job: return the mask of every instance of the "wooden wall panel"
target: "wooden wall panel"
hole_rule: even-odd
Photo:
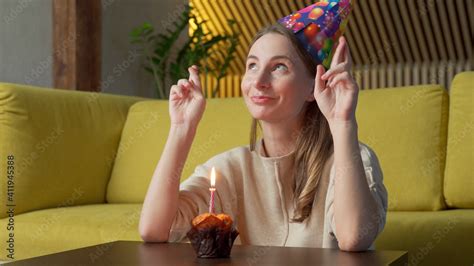
[[[101,1],[93,0],[53,0],[53,86],[57,88],[87,91],[100,91],[101,67]]]
[[[472,70],[472,54],[474,14],[471,0],[357,0],[348,25],[346,35],[354,62],[354,72],[359,75],[356,79],[362,89],[378,88],[438,82],[448,88],[452,78],[458,72]],[[236,60],[232,64],[228,80],[224,84],[238,84],[235,79],[243,75],[248,47],[253,35],[262,27],[275,22],[279,18],[316,1],[250,0],[191,0],[191,5],[195,7],[195,13],[199,18],[209,20],[207,30],[216,34],[222,32],[227,19],[231,18],[237,21],[238,29],[242,32]],[[226,90],[225,97],[240,97],[240,87]],[[430,75],[428,69],[435,73]]]

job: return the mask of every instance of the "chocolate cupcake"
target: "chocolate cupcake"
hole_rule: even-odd
[[[198,258],[224,258],[229,257],[235,239],[239,234],[238,230],[234,228],[232,219],[227,214],[214,214],[207,213],[196,216],[192,221],[192,228],[187,234],[188,237],[196,253]]]

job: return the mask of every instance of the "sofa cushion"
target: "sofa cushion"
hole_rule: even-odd
[[[127,240],[140,241],[141,239],[138,230],[138,226],[141,209],[141,204],[97,204],[80,206],[47,209],[25,213],[15,216],[15,233],[14,237],[15,259],[22,259],[44,255],[119,240]],[[96,254],[92,253],[89,255],[92,261],[100,256],[102,250],[98,250]],[[6,243],[8,234],[1,233],[0,236],[0,242]],[[1,260],[6,259],[6,249],[2,247],[1,251]],[[6,219],[0,219],[1,229],[6,228]]]
[[[449,122],[446,167],[444,185],[444,191],[446,202],[449,207],[460,208],[474,208],[474,116],[474,72],[465,72],[457,75],[452,82],[450,92]]]
[[[356,113],[359,129],[359,138],[377,153],[384,175],[384,183],[388,191],[389,210],[438,210],[443,208],[443,200],[442,190],[445,156],[448,107],[448,94],[442,87],[435,85],[418,86],[370,90],[361,90]]]
[[[0,84],[0,156],[4,165],[8,154],[13,156],[14,170],[11,189],[15,215],[32,210],[61,206],[69,206],[90,203],[100,203],[105,201],[106,186],[111,172],[114,152],[116,152],[128,109],[139,98],[64,90],[58,90],[11,84]],[[0,196],[3,200],[7,199],[7,176],[2,174]],[[6,204],[0,204],[0,217],[7,217]]]
[[[474,244],[472,240],[474,237],[474,210],[442,210],[444,211],[426,212],[408,212],[398,211],[388,212],[386,225],[384,230],[377,239],[375,246],[377,250],[403,250],[408,251],[409,261],[408,265],[471,265],[474,261]]]
[[[107,201],[112,203],[143,202],[148,186],[160,157],[168,136],[170,125],[168,106],[168,101],[158,100],[142,102],[133,105],[130,109],[123,131],[111,178],[107,190]],[[251,117],[242,98],[226,98],[224,99],[208,99],[203,117],[200,123],[193,143],[181,176],[181,181],[191,175],[197,165],[204,163],[211,157],[234,147],[249,144]]]

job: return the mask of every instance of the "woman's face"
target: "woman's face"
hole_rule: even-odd
[[[273,33],[268,33],[258,39],[251,48],[246,63],[246,71],[242,81],[241,87],[246,104],[252,116],[256,119],[268,122],[278,122],[288,120],[293,120],[299,116],[305,103],[314,100],[313,94],[314,78],[309,75],[302,60],[299,57],[290,40],[281,34]]]

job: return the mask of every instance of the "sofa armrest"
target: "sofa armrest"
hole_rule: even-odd
[[[450,93],[450,103],[449,116],[448,139],[446,155],[446,165],[444,177],[444,194],[447,205],[451,208],[474,208],[474,196],[472,189],[474,184],[473,179],[474,166],[473,165],[473,158],[474,134],[472,134],[474,127],[474,111],[473,107],[474,95],[473,91],[474,75],[474,71],[460,73],[456,75],[451,84]]]
[[[145,98],[121,96],[90,92],[84,92],[52,89],[13,84],[0,83],[0,146],[1,164],[8,168],[11,173],[1,173],[0,198],[4,199],[0,207],[0,218],[6,217],[8,209],[7,204],[11,204],[15,214],[46,208],[98,203],[104,203],[106,187],[111,171],[112,165],[129,107],[134,103]]]

